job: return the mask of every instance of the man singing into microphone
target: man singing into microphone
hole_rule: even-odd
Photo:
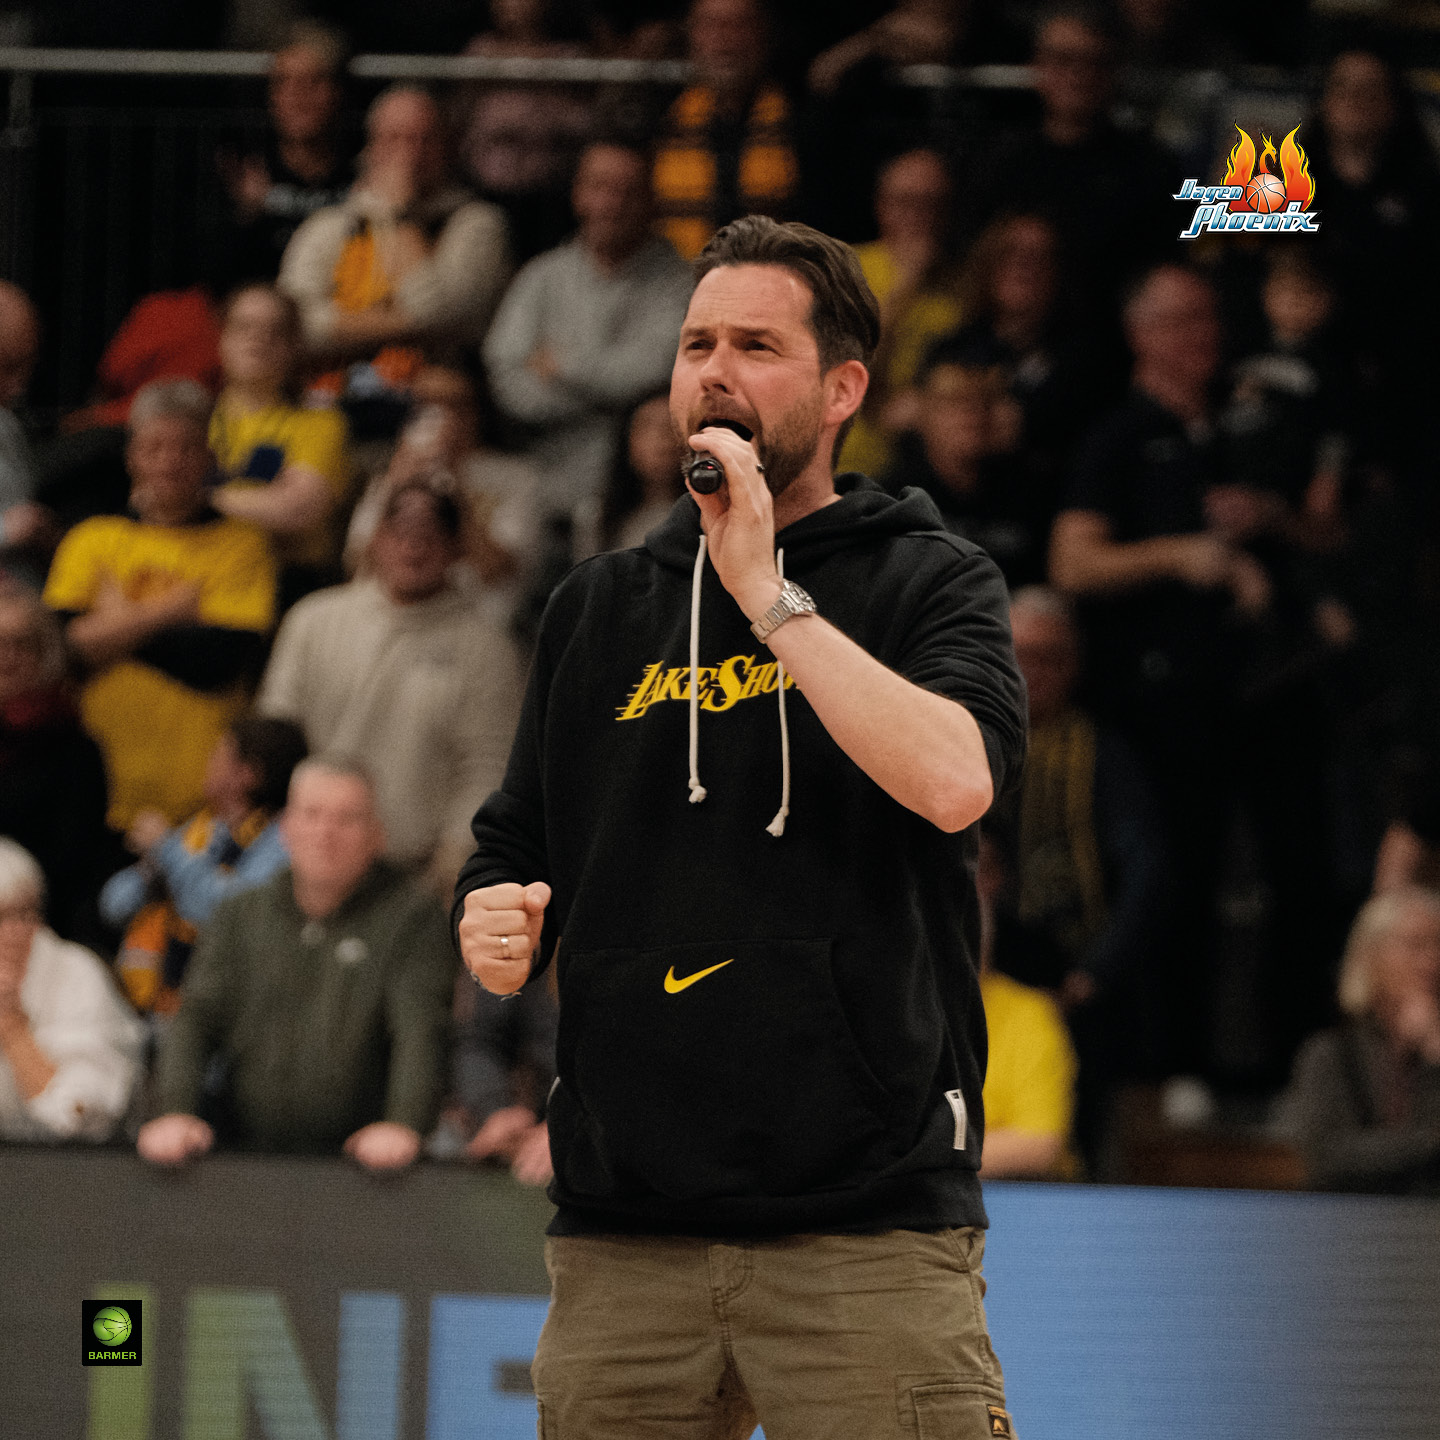
[[[833,475],[833,454],[865,394],[879,311],[849,247],[811,229],[750,216],[721,230],[702,254],[672,376],[671,412],[679,434],[725,469],[718,492],[684,498],[642,547],[585,561],[551,597],[507,777],[473,822],[478,846],[459,878],[455,915],[463,960],[486,989],[515,992],[556,956],[561,1003],[557,1081],[548,1106],[557,1210],[546,1249],[554,1295],[533,1368],[545,1440],[742,1440],[759,1420],[770,1440],[967,1440],[1011,1435],[1000,1370],[985,1329],[980,1264],[986,1220],[978,1180],[986,1041],[979,987],[974,825],[1021,765],[1025,719],[1000,574],[979,549],[947,533],[930,499],[913,490],[895,500],[860,475]]]

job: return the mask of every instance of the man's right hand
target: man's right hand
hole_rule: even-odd
[[[208,1152],[214,1144],[214,1133],[210,1125],[195,1115],[184,1113],[171,1113],[147,1122],[137,1133],[137,1150],[141,1157],[155,1164],[176,1166]]]
[[[542,881],[524,885],[508,883],[478,889],[468,893],[458,931],[462,959],[476,980],[491,993],[506,995],[519,991],[528,978],[539,947],[545,909],[551,898],[551,888]]]

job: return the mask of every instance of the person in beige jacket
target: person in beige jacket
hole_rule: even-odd
[[[321,209],[302,223],[286,248],[277,284],[300,308],[306,346],[313,357],[341,368],[317,383],[317,390],[353,397],[405,392],[423,360],[447,359],[460,347],[480,344],[512,269],[504,213],[450,180],[443,119],[435,99],[413,86],[395,86],[375,100],[367,117],[367,141],[356,182],[343,204]]]
[[[373,776],[390,858],[429,872],[438,889],[448,889],[472,843],[468,822],[502,777],[519,710],[524,672],[516,647],[476,593],[456,583],[451,570],[461,553],[461,516],[455,498],[414,480],[390,494],[370,547],[371,571],[360,579],[307,596],[289,612],[279,632],[257,703],[261,712],[299,722],[313,751],[341,752],[362,762]]]

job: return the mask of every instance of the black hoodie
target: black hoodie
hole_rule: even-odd
[[[556,949],[561,1006],[557,1082],[548,1108],[558,1234],[614,1231],[738,1235],[986,1224],[978,1180],[986,1035],[978,982],[974,828],[951,836],[889,797],[839,749],[796,688],[785,691],[792,798],[781,835],[782,725],[774,660],[706,560],[699,592],[698,772],[706,798],[693,804],[689,782],[691,592],[700,532],[698,507],[686,496],[641,548],[598,556],[575,568],[550,599],[507,776],[474,819],[477,848],[458,879],[455,921],[470,890],[507,881],[551,884],[540,964]],[[930,498],[913,489],[893,499],[863,476],[837,477],[841,498],[781,531],[784,572],[812,593],[821,615],[906,679],[963,704],[981,725],[997,794],[1018,776],[1025,736],[1024,689],[1013,660],[1004,582],[984,552],[947,532]]]

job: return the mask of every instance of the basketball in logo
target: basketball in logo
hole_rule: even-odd
[[[1286,187],[1284,181],[1278,176],[1263,172],[1251,178],[1245,189],[1245,199],[1254,212],[1267,213],[1283,210],[1286,204]]]

